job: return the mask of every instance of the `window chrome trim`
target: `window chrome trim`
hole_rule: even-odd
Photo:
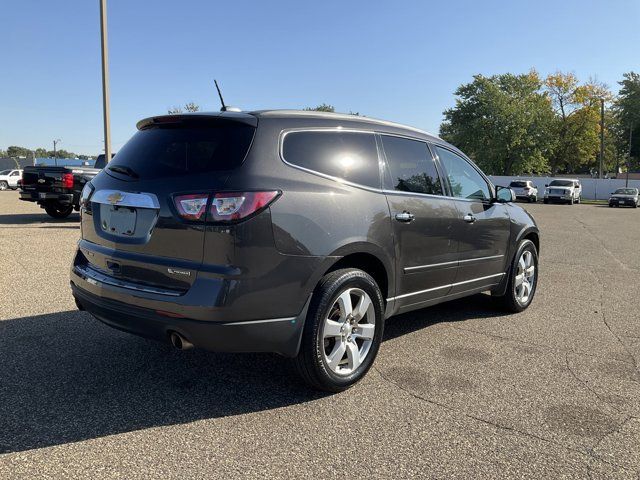
[[[283,150],[285,137],[290,133],[307,132],[326,132],[330,133],[341,132],[357,133],[370,135],[374,137],[378,159],[378,167],[381,160],[379,150],[375,136],[375,132],[371,130],[352,128],[346,128],[340,126],[336,127],[310,127],[294,128],[282,130],[280,134],[278,150],[279,150],[279,156],[282,162],[289,166],[308,173],[312,174],[346,185],[378,193],[382,193],[382,179],[380,175],[380,168],[378,168],[378,188],[361,184],[320,172],[315,170],[300,166],[290,162],[285,159]]]
[[[400,295],[393,297],[388,298],[387,301],[394,301],[399,299],[408,297],[439,290],[466,284],[489,279],[498,277],[502,277],[506,274],[503,272],[501,273],[495,274],[463,281],[423,290]]]
[[[424,269],[425,270],[432,268],[443,266],[461,264],[484,261],[502,258],[505,256],[501,254],[497,255],[467,259],[440,263],[424,265],[408,267],[403,267],[403,272],[407,273],[411,271]]]

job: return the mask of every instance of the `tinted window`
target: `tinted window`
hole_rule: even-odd
[[[221,121],[204,125],[196,123],[177,123],[169,125],[156,126],[139,131],[122,147],[109,163],[107,171],[116,166],[126,167],[142,178],[154,178],[190,174],[197,174],[234,169],[241,164],[250,146],[255,128],[239,123]]]
[[[310,131],[308,132],[290,132],[284,137],[283,152],[283,157],[289,163],[314,171],[363,185],[380,188],[377,149],[374,135],[370,133],[329,131]]]
[[[456,154],[448,150],[435,146],[436,150],[441,163],[444,169],[454,197],[470,199],[488,200],[491,198],[489,186],[480,173],[468,162],[463,158]]]
[[[439,195],[443,193],[442,186],[432,156],[426,143],[405,138],[383,135],[382,140],[387,162],[389,176],[385,175],[385,188],[394,189],[400,191]]]
[[[527,182],[523,181],[514,181],[510,183],[510,187],[516,188],[520,188],[527,187]]]

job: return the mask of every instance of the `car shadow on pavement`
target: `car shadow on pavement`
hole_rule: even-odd
[[[384,340],[389,340],[438,323],[449,322],[457,322],[475,318],[486,318],[506,315],[505,311],[499,309],[490,295],[486,294],[479,294],[403,314],[388,319],[385,325]]]
[[[0,214],[0,225],[23,225],[49,223],[79,223],[79,214],[74,212],[69,217],[62,219],[54,219],[43,212],[42,214]]]
[[[178,351],[168,345],[130,335],[104,326],[85,312],[67,311],[50,314],[0,321],[0,453],[14,452],[57,445],[158,426],[186,423],[198,420],[236,415],[302,403],[321,398],[326,395],[308,389],[295,375],[287,359],[267,354],[220,354],[200,350]],[[493,313],[481,295],[462,302],[455,302],[394,318],[387,323],[385,341],[441,321],[454,321]]]

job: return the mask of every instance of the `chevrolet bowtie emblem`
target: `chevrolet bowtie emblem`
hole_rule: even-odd
[[[110,194],[107,198],[108,202],[114,205],[122,201],[124,197],[125,196],[118,192],[117,192]]]

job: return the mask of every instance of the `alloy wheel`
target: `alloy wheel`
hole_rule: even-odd
[[[527,305],[535,288],[536,274],[536,270],[533,253],[526,249],[521,255],[518,262],[515,279],[515,296],[518,302],[522,305]]]
[[[336,299],[323,323],[322,334],[322,345],[324,360],[331,371],[339,375],[349,375],[355,372],[364,361],[372,347],[375,330],[375,308],[370,296],[360,288],[350,288],[343,291]]]

